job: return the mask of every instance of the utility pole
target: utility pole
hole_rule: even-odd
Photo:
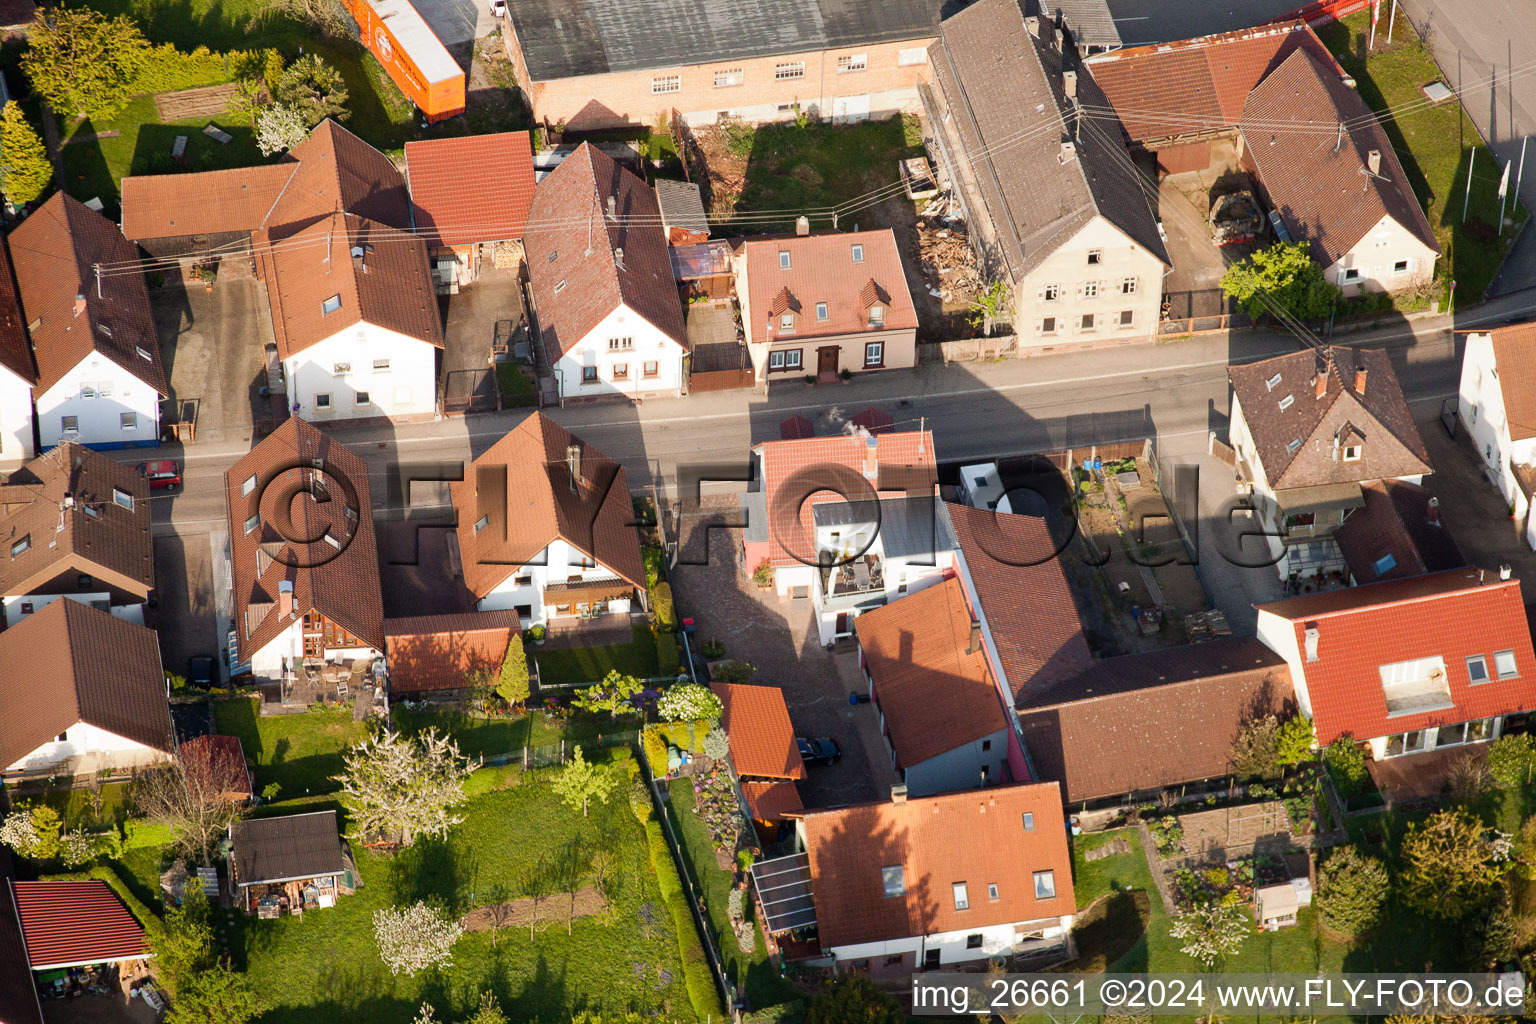
[[[1467,181],[1464,196],[1464,205],[1462,223],[1465,223],[1467,217],[1472,181],[1472,174],[1477,148],[1474,146],[1471,150],[1469,161]]]
[[[1526,145],[1529,140],[1529,136],[1522,139],[1522,146],[1520,159],[1516,175],[1515,192],[1518,197],[1521,185],[1526,149]]]

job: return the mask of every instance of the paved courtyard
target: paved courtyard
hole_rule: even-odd
[[[265,383],[263,347],[273,340],[270,311],[264,287],[250,276],[222,275],[211,293],[200,286],[185,288],[173,283],[149,293],[173,400],[182,403],[197,400],[197,439],[213,441],[249,439],[258,388]]]
[[[1425,480],[1424,487],[1440,499],[1442,516],[1468,564],[1492,571],[1502,564],[1510,564],[1517,579],[1536,580],[1536,554],[1522,540],[1502,496],[1485,472],[1483,463],[1458,426],[1458,437],[1452,438],[1436,417],[1419,421],[1418,428],[1436,472]],[[1527,600],[1532,600],[1533,594],[1527,589]]]
[[[806,807],[825,807],[888,798],[889,787],[898,781],[880,737],[873,704],[849,705],[849,690],[865,690],[854,650],[828,652],[820,643],[808,600],[779,600],[772,591],[758,591],[742,566],[741,530],[719,528],[719,524],[735,521],[735,499],[705,499],[706,508],[683,512],[680,529],[682,557],[671,575],[680,615],[694,618],[699,642],[714,639],[725,645],[725,657],[746,661],[758,669],[754,682],[781,687],[798,736],[831,736],[844,755],[835,766],[810,766],[808,779],[799,786]]]

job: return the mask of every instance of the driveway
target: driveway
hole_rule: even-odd
[[[216,629],[211,548],[206,533],[155,535],[153,543],[156,593],[158,604],[159,624],[157,632],[161,648],[162,662],[166,670],[181,675],[185,673],[188,657],[201,654],[214,656],[218,665],[222,663]]]
[[[170,284],[149,293],[173,400],[183,403],[194,399],[197,404],[197,439],[217,441],[250,438],[256,389],[265,383],[263,348],[274,339],[265,287],[251,278],[221,276],[213,291]]]
[[[1419,421],[1418,428],[1436,472],[1424,481],[1424,487],[1440,500],[1442,516],[1468,564],[1492,571],[1502,564],[1510,564],[1517,579],[1536,580],[1536,554],[1524,543],[1500,493],[1484,473],[1483,463],[1461,430],[1453,439],[1435,417]]]
[[[671,577],[680,616],[694,619],[699,642],[714,639],[724,644],[726,658],[746,661],[758,669],[753,682],[781,687],[798,736],[830,736],[843,752],[840,761],[830,766],[810,766],[808,779],[799,785],[801,797],[808,809],[887,799],[890,786],[899,781],[889,764],[872,704],[849,705],[849,690],[865,691],[854,651],[828,652],[820,643],[808,600],[779,600],[772,591],[758,592],[741,565],[741,529],[720,527],[722,523],[737,522],[734,499],[705,499],[705,507],[685,510],[680,527],[682,556]]]
[[[413,6],[445,46],[452,47],[488,35],[500,26],[500,20],[490,14],[488,3],[477,0],[411,0]]]
[[[510,321],[509,333],[523,338],[526,333],[515,330],[526,323],[520,283],[515,271],[484,266],[479,278],[453,295],[441,297],[445,318],[443,368],[450,398],[465,400],[473,393],[473,411],[486,411],[486,401],[491,411],[495,409],[495,380],[492,371],[492,345],[498,321]]]
[[[1170,317],[1214,316],[1227,311],[1228,301],[1219,290],[1229,261],[1238,261],[1255,248],[1251,245],[1214,246],[1208,229],[1208,214],[1213,196],[1242,188],[1252,189],[1252,180],[1238,168],[1235,150],[1229,139],[1214,140],[1211,163],[1206,169],[1167,175],[1159,185],[1159,214],[1166,236],[1166,244],[1173,267],[1163,284],[1164,292],[1171,302]]]

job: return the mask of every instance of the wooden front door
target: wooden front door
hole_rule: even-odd
[[[836,373],[838,369],[839,348],[834,346],[821,348],[818,351],[818,374]]]

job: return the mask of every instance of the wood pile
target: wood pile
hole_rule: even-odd
[[[1201,642],[1231,635],[1231,630],[1221,610],[1212,609],[1204,612],[1196,613],[1186,616],[1185,621],[1186,631],[1190,642]]]
[[[521,242],[515,241],[497,241],[493,247],[493,266],[498,269],[518,269],[524,261],[524,250]]]
[[[931,204],[917,219],[918,251],[921,267],[930,284],[930,291],[947,300],[959,295],[975,294],[981,290],[979,267],[963,221],[950,213],[950,201],[942,197]]]

